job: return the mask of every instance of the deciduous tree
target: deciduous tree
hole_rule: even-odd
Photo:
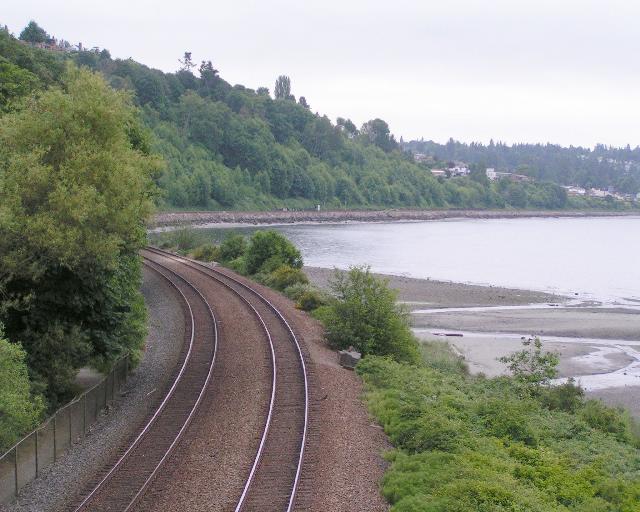
[[[4,320],[8,340],[23,344],[32,375],[52,406],[72,393],[76,368],[89,363],[104,369],[118,356],[129,351],[135,353],[141,345],[144,332],[144,306],[138,288],[141,276],[140,260],[137,251],[146,241],[145,220],[151,210],[154,191],[151,178],[159,169],[159,160],[146,154],[149,146],[127,94],[111,90],[101,77],[88,71],[69,68],[61,87],[52,88],[30,102],[24,110],[8,114],[0,119],[0,319]]]
[[[280,75],[277,79],[275,84],[274,93],[276,99],[289,99],[291,95],[291,85],[290,78],[284,75]]]

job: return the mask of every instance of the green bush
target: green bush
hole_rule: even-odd
[[[284,265],[297,269],[302,268],[302,258],[298,249],[282,234],[272,230],[267,231],[258,231],[253,234],[250,240],[249,245],[246,251],[246,258],[247,272],[252,275],[260,272],[269,273]]]
[[[44,403],[41,397],[32,395],[26,361],[27,355],[20,345],[11,343],[3,338],[3,327],[0,323],[0,455],[6,450],[24,434],[36,426],[41,417],[44,410]]]
[[[227,266],[232,270],[242,275],[247,275],[248,273],[247,271],[246,260],[244,256],[240,256],[226,263],[226,267]]]
[[[454,353],[449,343],[442,341],[424,341],[420,343],[420,348],[423,360],[426,365],[435,369],[452,372],[468,373],[468,368],[463,357]]]
[[[197,244],[197,237],[193,229],[184,227],[186,228],[180,228],[172,232],[172,236],[170,238],[174,247],[176,247],[180,251],[188,251],[194,248]]]
[[[320,291],[316,289],[308,289],[300,295],[296,303],[296,308],[306,311],[313,311],[326,304],[327,300],[325,295]]]
[[[513,378],[480,378],[446,368],[401,364],[387,357],[367,356],[358,365],[356,371],[364,378],[367,404],[396,448],[387,455],[391,464],[383,479],[382,492],[392,506],[391,511],[475,511],[528,512],[637,511],[640,494],[640,451],[630,437],[625,415],[596,403],[577,403],[575,413],[549,409],[545,404],[546,396],[520,396],[521,383]]]
[[[547,407],[552,410],[559,410],[569,412],[574,412],[584,403],[584,391],[580,386],[576,385],[574,380],[570,379],[569,381],[561,385],[551,386],[544,390],[540,396],[541,402]]]
[[[289,286],[284,289],[283,292],[285,296],[294,301],[296,301],[306,292],[313,289],[309,284],[300,283],[296,283]]]
[[[418,362],[420,357],[417,341],[411,331],[407,313],[396,304],[396,292],[389,288],[387,282],[371,274],[368,267],[353,267],[347,272],[336,271],[331,287],[336,297],[321,313],[321,319],[324,324],[328,341],[334,348],[345,348],[352,346],[364,354],[388,355],[399,361]]]
[[[220,259],[220,248],[212,244],[204,244],[197,247],[191,254],[192,258],[201,261],[208,262],[215,261]]]
[[[521,392],[532,394],[537,394],[541,392],[542,388],[548,386],[551,380],[557,376],[557,367],[559,363],[559,354],[542,350],[542,343],[539,337],[526,339],[522,342],[524,349],[509,355],[499,358],[500,362],[505,363],[515,379],[521,386]]]
[[[291,267],[287,265],[282,265],[272,272],[266,277],[266,284],[271,287],[281,291],[293,285],[300,284],[308,284],[308,277],[300,269]]]
[[[633,421],[623,409],[609,407],[598,400],[587,400],[583,408],[579,411],[579,415],[589,426],[602,432],[614,434],[619,440],[638,444],[638,439],[634,431]]]
[[[231,234],[226,237],[220,245],[219,250],[219,257],[221,262],[230,262],[244,255],[247,249],[247,244],[246,239],[243,235],[237,234]]]

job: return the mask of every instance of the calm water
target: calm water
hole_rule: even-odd
[[[275,228],[285,233],[301,250],[306,264],[311,266],[347,268],[351,265],[369,264],[374,271],[423,278],[505,286],[586,295],[601,299],[640,299],[640,217],[617,218],[452,220],[410,223],[315,225],[282,226]]]

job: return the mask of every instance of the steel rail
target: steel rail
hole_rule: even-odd
[[[275,405],[275,398],[277,379],[277,369],[275,351],[271,334],[263,318],[250,301],[227,283],[210,275],[199,268],[186,265],[209,278],[213,278],[220,284],[232,292],[248,305],[257,317],[262,325],[268,339],[271,356],[272,366],[272,377],[270,399],[267,417],[257,452],[248,477],[246,481],[238,504],[234,510],[238,512],[244,502],[262,456],[267,437],[270,429]],[[151,252],[160,256],[169,258],[184,264],[184,262],[170,254],[152,250],[146,248]]]
[[[212,273],[217,274],[235,283],[255,295],[271,309],[285,326],[295,345],[301,365],[304,383],[304,423],[296,472],[286,511],[291,512],[293,508],[300,479],[303,462],[308,430],[309,414],[309,391],[308,374],[301,346],[292,328],[284,316],[273,303],[256,290],[237,279],[211,267],[205,265],[200,262],[155,248],[147,247],[147,251],[184,263],[189,263],[190,267],[214,279],[232,290],[241,297],[239,293]],[[235,509],[236,512],[241,510],[251,485],[253,476],[259,464],[262,450],[269,432],[265,430],[261,438],[260,449],[256,456],[250,473],[250,477],[247,481],[239,502]]]
[[[75,509],[74,512],[80,512],[105,485],[122,465],[155,423],[158,417],[172,397],[180,381],[191,358],[195,335],[195,320],[190,303],[180,288],[163,272],[145,262],[146,266],[160,275],[178,292],[188,309],[191,322],[191,332],[188,350],[180,370],[167,394],[156,411],[139,434],[115,464]],[[177,443],[193,417],[210,380],[215,362],[218,342],[217,322],[209,304],[193,284],[168,268],[154,262],[158,266],[167,270],[183,281],[201,297],[209,310],[214,325],[214,351],[207,377],[196,402],[177,436],[150,476],[126,507],[125,512],[129,510],[139,498]]]

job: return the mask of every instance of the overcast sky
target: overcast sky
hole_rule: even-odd
[[[33,18],[51,34],[77,43],[108,48],[114,57],[131,58],[164,71],[175,71],[184,51],[192,51],[194,60],[210,59],[226,80],[253,88],[272,87],[278,74],[290,75],[295,96],[304,95],[314,110],[335,120],[336,116],[350,117],[357,125],[376,116],[386,120],[397,137],[432,139],[443,143],[450,137],[464,141],[548,142],[588,146],[596,144],[640,145],[640,2],[633,0],[488,0],[391,0],[308,0],[160,1],[114,0],[99,2],[72,0],[61,1],[3,0],[0,21],[17,34]]]

